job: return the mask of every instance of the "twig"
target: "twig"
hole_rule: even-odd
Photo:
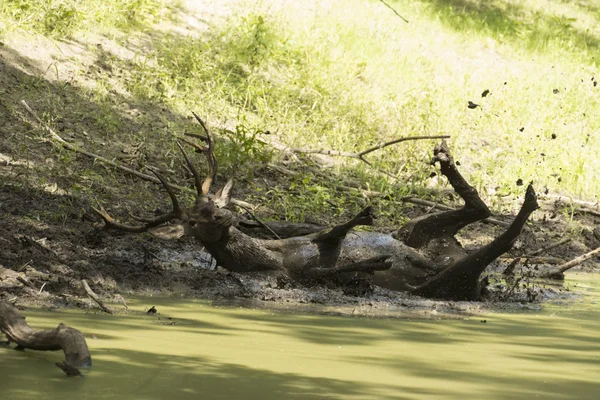
[[[404,22],[409,23],[409,21],[401,15],[392,7],[387,2],[383,0],[378,0],[382,3],[387,7],[393,11],[396,15],[404,21]]]
[[[405,197],[401,199],[404,202],[431,207],[435,206],[437,208],[441,210],[451,211],[456,210],[456,208],[433,202],[409,196],[410,197]],[[509,223],[493,218],[485,218],[482,222],[505,227],[510,225]]]
[[[34,284],[20,276],[19,275],[16,279],[24,285],[36,291],[38,290],[35,286]]]
[[[19,272],[23,271],[26,267],[30,265],[30,263],[34,260],[29,260],[18,269],[17,272]]]
[[[529,254],[527,257],[534,257],[546,252],[557,247],[567,243],[571,241],[572,240],[571,236],[566,238],[562,239],[547,246],[539,249]]]
[[[101,156],[79,148],[67,142],[57,134],[47,125],[43,122],[24,100],[20,101],[25,108],[38,123],[50,134],[51,138],[67,149],[80,154],[87,156],[140,178],[157,184],[161,184],[160,180],[157,177],[145,174],[127,167]],[[169,183],[166,184],[174,190],[191,192],[192,189]],[[240,206],[253,207],[253,205],[249,203],[236,199],[231,199],[232,204]]]
[[[575,199],[571,197],[554,193],[550,193],[543,196],[549,201],[559,202],[566,203],[570,203],[575,204],[579,206],[586,207],[598,208],[600,204],[599,202],[585,201],[586,200]]]
[[[103,302],[92,290],[85,279],[84,279],[82,280],[81,281],[83,286],[88,296],[98,304],[102,310],[110,314],[114,314],[113,310],[106,306]]]
[[[117,297],[123,304],[126,310],[129,310],[128,306],[123,296],[121,295],[117,295]]]
[[[281,238],[278,234],[267,225],[263,222],[248,208],[240,206],[240,208],[244,209],[259,225],[268,231],[278,239],[280,240]]]
[[[333,150],[312,149],[300,148],[289,149],[294,153],[313,154],[322,154],[327,155],[353,158],[358,159],[370,165],[372,164],[363,157],[370,153],[401,142],[408,141],[425,140],[446,139],[451,137],[447,135],[440,135],[436,136],[424,136],[402,137],[356,153]]]
[[[543,275],[543,277],[551,278],[556,279],[560,279],[564,278],[563,273],[572,268],[593,257],[600,252],[600,247],[595,249],[576,258],[561,265],[555,269]]]
[[[47,282],[44,282],[39,290],[38,294],[41,294],[42,293],[45,286],[46,286]]]

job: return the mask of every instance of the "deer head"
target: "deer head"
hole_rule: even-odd
[[[230,202],[233,183],[232,179],[210,199],[209,191],[217,173],[217,163],[214,154],[214,141],[209,130],[203,121],[194,112],[194,116],[204,129],[206,136],[190,135],[198,137],[208,145],[204,146],[184,139],[182,140],[206,155],[209,167],[209,174],[203,181],[179,142],[176,142],[182,153],[188,167],[193,175],[195,187],[197,192],[194,204],[191,208],[181,208],[171,185],[155,170],[151,169],[166,190],[171,200],[173,209],[167,213],[151,219],[133,218],[146,224],[139,226],[133,226],[120,223],[110,216],[102,206],[93,209],[105,221],[105,227],[134,233],[147,232],[161,239],[175,239],[184,236],[192,236],[204,243],[211,243],[219,241],[230,226],[234,224],[235,218],[232,212],[223,208]],[[180,222],[164,225],[172,220],[179,220]]]

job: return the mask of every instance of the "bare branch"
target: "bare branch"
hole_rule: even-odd
[[[579,265],[585,261],[593,257],[600,252],[600,247],[595,249],[576,258],[561,265],[555,269],[544,274],[542,276],[546,278],[557,279],[564,279],[564,272],[574,267]]]
[[[114,311],[105,305],[103,302],[92,290],[85,279],[84,278],[81,282],[88,296],[98,304],[102,310],[110,314],[114,314]]]
[[[370,165],[372,165],[363,157],[370,153],[398,143],[406,141],[426,140],[445,139],[451,137],[447,135],[439,135],[437,136],[424,136],[402,137],[370,148],[363,151],[354,153],[352,152],[346,152],[334,150],[308,149],[304,148],[296,148],[290,149],[293,153],[314,154],[320,154],[352,158],[358,159]]]
[[[409,21],[401,15],[390,5],[385,1],[383,0],[379,0],[379,1],[391,10],[400,18],[401,18],[404,22],[409,23]]]

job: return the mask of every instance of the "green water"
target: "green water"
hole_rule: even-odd
[[[85,378],[67,378],[52,364],[63,359],[60,352],[20,352],[0,346],[0,399],[263,399],[531,399],[600,399],[600,319],[597,315],[600,305],[600,275],[581,275],[570,278],[586,296],[566,306],[547,305],[539,312],[492,314],[461,319],[423,320],[328,316],[211,306],[206,302],[166,298],[136,299],[129,307],[141,310],[154,304],[161,314],[157,317],[143,314],[112,316],[71,311],[49,312],[25,312],[28,322],[35,327],[54,327],[60,320],[84,331],[93,357],[93,368],[84,371]]]

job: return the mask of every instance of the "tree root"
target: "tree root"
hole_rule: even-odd
[[[78,330],[60,323],[57,328],[45,330],[36,330],[32,328],[25,322],[25,318],[21,316],[15,307],[5,301],[0,301],[0,329],[8,338],[10,342],[15,342],[18,349],[27,349],[45,351],[52,351],[63,350],[65,356],[65,360],[59,367],[69,376],[74,376],[81,375],[78,368],[91,366],[92,362],[88,347],[83,334]]]

